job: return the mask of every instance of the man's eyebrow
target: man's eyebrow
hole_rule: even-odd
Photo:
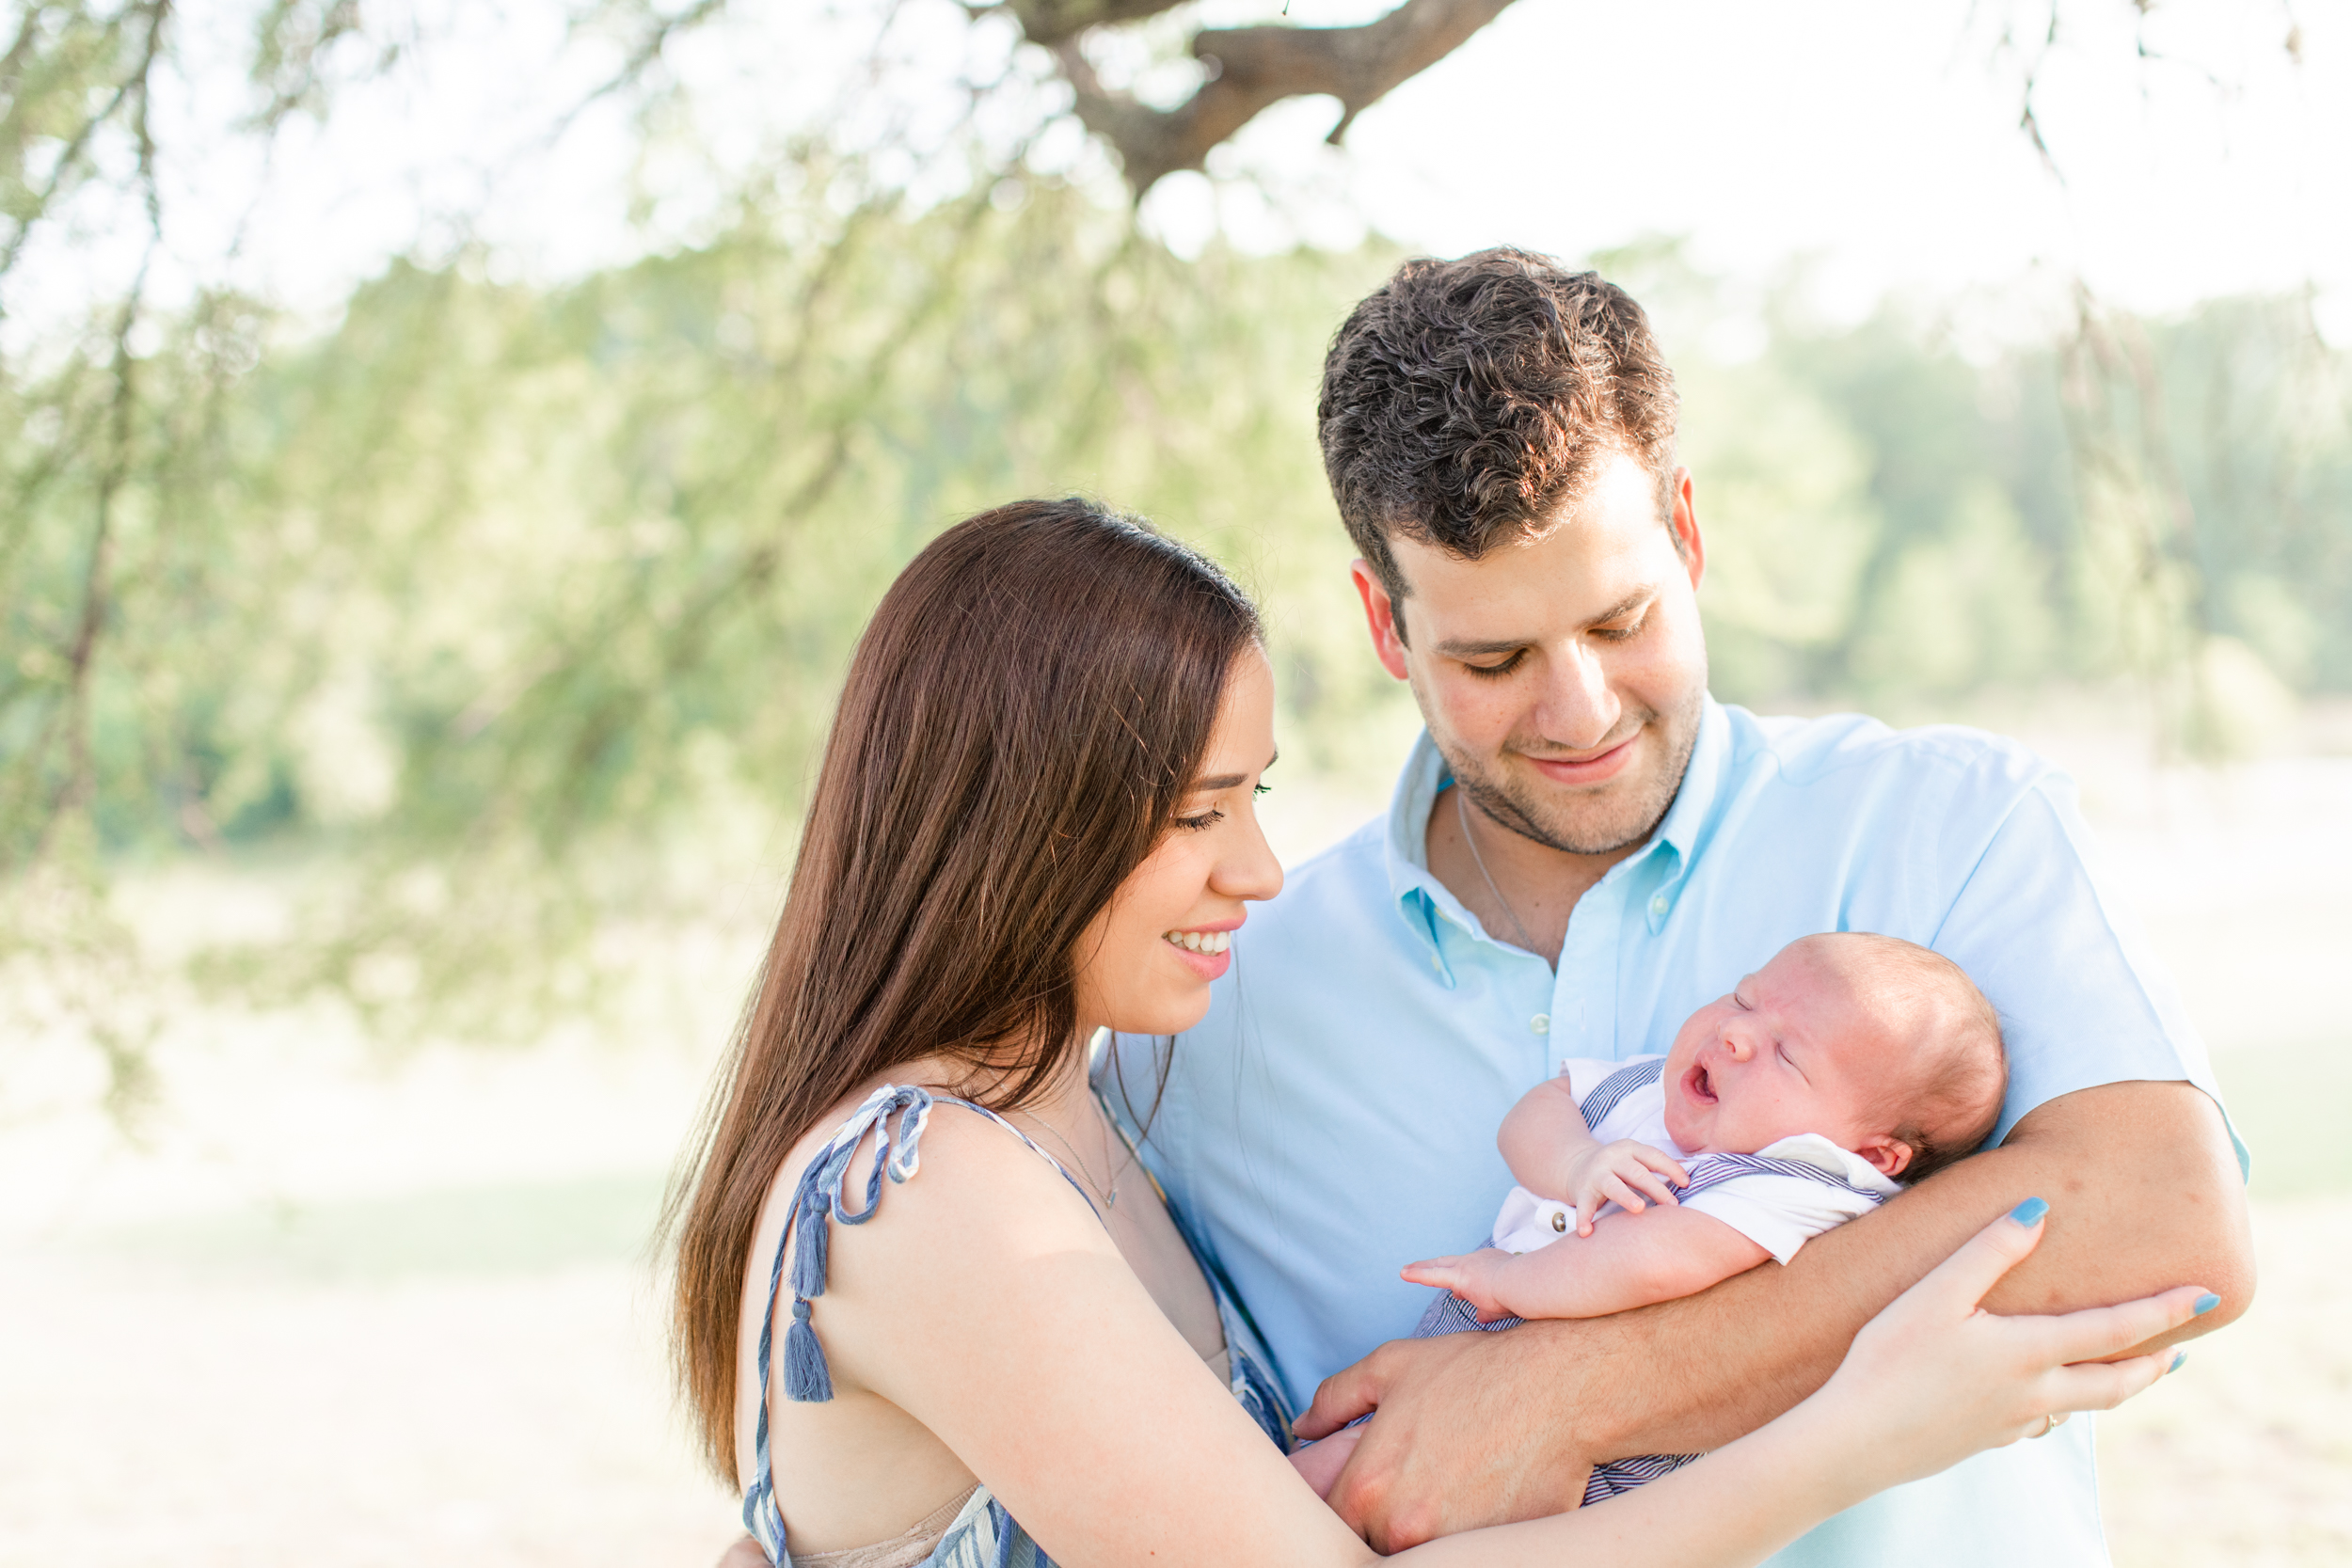
[[[1653,587],[1644,587],[1635,591],[1588,621],[1587,625],[1597,625],[1620,618],[1632,612],[1656,597],[1657,590]]]
[[[1446,657],[1457,658],[1512,653],[1530,645],[1532,640],[1524,638],[1482,640],[1447,639],[1438,642],[1435,651]],[[1585,621],[1587,626],[1600,625],[1629,615],[1657,596],[1657,589],[1644,586]]]
[[[1501,654],[1514,652],[1529,645],[1529,639],[1470,640],[1448,639],[1437,644],[1437,652],[1451,657],[1462,657]]]
[[[1242,773],[1231,773],[1206,777],[1199,780],[1193,787],[1193,793],[1209,793],[1219,792],[1238,786],[1248,779],[1248,775]],[[1279,750],[1260,771],[1270,768],[1279,761]]]

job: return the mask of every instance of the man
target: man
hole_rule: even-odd
[[[1321,436],[1375,656],[1412,689],[1426,721],[1387,816],[1303,866],[1234,939],[1235,966],[1203,1023],[1175,1043],[1145,1152],[1210,1260],[1239,1289],[1301,1403],[1323,1384],[1301,1432],[1312,1436],[1377,1407],[1331,1501],[1380,1549],[1574,1506],[1595,1461],[1716,1447],[1790,1406],[1828,1376],[1860,1325],[1978,1227],[2032,1195],[2054,1205],[2045,1241],[1987,1300],[1993,1311],[2064,1311],[2201,1281],[2223,1298],[2199,1332],[2242,1312],[2252,1291],[2241,1169],[2202,1049],[2153,960],[2126,935],[2080,854],[2085,835],[2068,781],[2017,746],[1963,729],[1894,732],[1857,718],[1765,721],[1710,700],[1696,597],[1707,558],[1690,473],[1675,465],[1676,392],[1639,308],[1618,289],[1527,254],[1497,249],[1451,262],[1411,261],[1348,318],[1327,359]],[[1796,937],[1820,929],[1877,930],[1930,945],[1961,964],[2004,1015],[2012,1085],[1991,1146],[1854,1222],[1700,1295],[1613,1317],[1374,1347],[1410,1332],[1428,1293],[1396,1278],[1401,1262],[1476,1243],[1509,1180],[1493,1142],[1504,1111],[1563,1059],[1664,1052],[1677,1022]],[[1827,1524],[1774,1560],[1794,1564],[2104,1562],[2088,1418],[1883,1497]],[[1150,1083],[1152,1041],[1120,1040],[1120,1082]]]

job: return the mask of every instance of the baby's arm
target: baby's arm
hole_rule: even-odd
[[[1695,1210],[1677,1206],[1610,1215],[1596,1224],[1590,1236],[1571,1234],[1534,1251],[1516,1256],[1494,1248],[1411,1264],[1401,1272],[1408,1281],[1450,1290],[1476,1307],[1482,1322],[1507,1315],[1532,1319],[1597,1317],[1692,1294],[1765,1261],[1771,1255],[1763,1246],[1724,1222]]]
[[[1670,1206],[1677,1202],[1669,1183],[1687,1183],[1687,1174],[1679,1163],[1649,1146],[1628,1140],[1602,1146],[1590,1131],[1565,1075],[1542,1082],[1520,1100],[1504,1118],[1497,1143],[1517,1182],[1536,1196],[1577,1205],[1579,1236],[1591,1236],[1593,1215],[1613,1200],[1630,1212],[1640,1212],[1651,1202]]]
[[[1540,1196],[1565,1202],[1568,1198],[1577,1164],[1598,1144],[1585,1121],[1567,1076],[1550,1077],[1529,1091],[1504,1117],[1498,1134],[1498,1146],[1518,1185]]]

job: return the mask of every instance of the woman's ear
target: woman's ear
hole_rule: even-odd
[[[1852,1151],[1862,1157],[1883,1175],[1890,1179],[1898,1178],[1911,1164],[1915,1153],[1910,1144],[1891,1134],[1878,1134],[1867,1139]]]

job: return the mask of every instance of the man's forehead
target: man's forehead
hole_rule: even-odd
[[[1418,621],[1436,629],[1443,642],[1469,645],[1492,641],[1514,645],[1547,626],[1601,621],[1633,610],[1654,596],[1678,562],[1655,525],[1636,541],[1611,536],[1573,518],[1540,538],[1498,548],[1471,562],[1430,545],[1402,539],[1391,541],[1396,565]]]
[[[1681,568],[1672,536],[1659,519],[1654,484],[1646,469],[1629,457],[1619,457],[1574,501],[1471,560],[1433,543],[1392,535],[1391,550],[1408,599],[1420,601],[1421,620],[1453,622],[1442,635],[1475,639],[1510,634],[1496,623],[1540,616],[1543,623],[1598,620],[1656,591],[1665,578]]]

